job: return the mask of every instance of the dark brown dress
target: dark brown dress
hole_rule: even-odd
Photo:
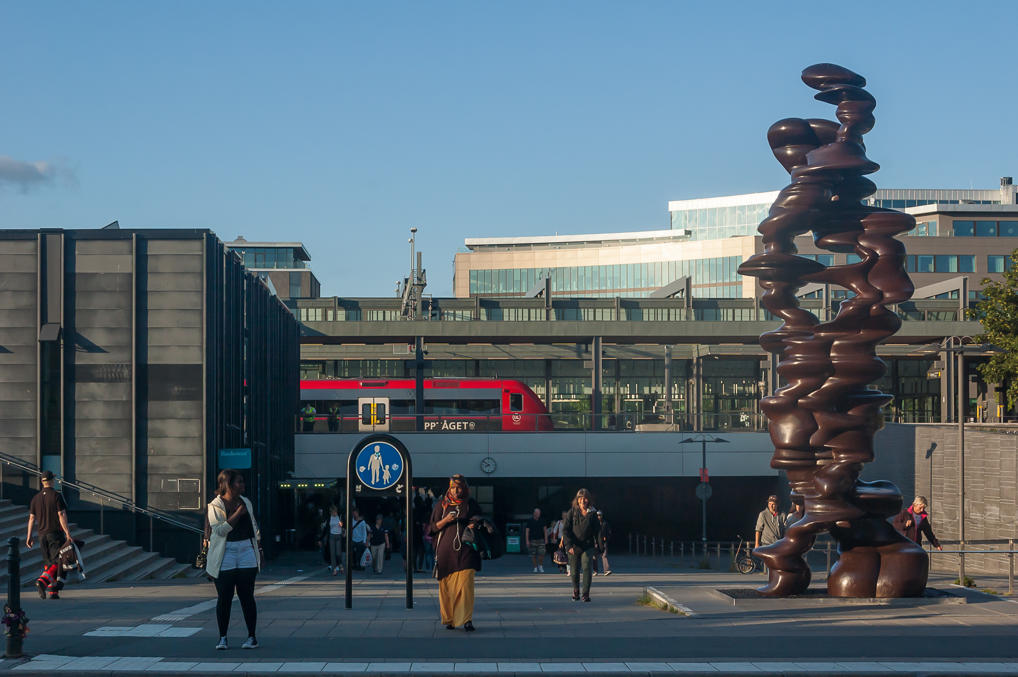
[[[436,523],[444,518],[446,514],[455,511],[457,506],[451,506],[444,510],[440,500],[432,512],[429,529],[434,539],[437,571],[437,578],[440,580],[453,573],[467,569],[481,570],[481,555],[472,547],[461,542],[457,534],[464,530],[471,519],[480,516],[480,508],[473,499],[468,499],[466,503],[459,506],[460,517],[440,529],[436,529]]]

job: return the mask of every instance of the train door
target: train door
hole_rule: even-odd
[[[388,432],[390,428],[389,413],[389,398],[379,397],[363,397],[358,399],[358,409],[360,413],[358,428],[359,432]]]
[[[502,429],[506,431],[515,430],[524,430],[533,429],[531,422],[527,420],[527,416],[524,412],[524,407],[523,394],[505,389],[503,391],[503,404]]]

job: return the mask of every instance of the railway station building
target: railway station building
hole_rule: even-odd
[[[707,527],[710,539],[745,533],[767,494],[782,491],[782,477],[768,466],[772,449],[758,401],[779,386],[774,358],[759,347],[758,336],[780,324],[759,306],[757,280],[737,275],[738,264],[763,248],[755,230],[776,194],[768,193],[669,203],[672,226],[666,230],[589,235],[467,239],[467,252],[456,254],[453,297],[420,296],[416,313],[407,313],[405,298],[303,298],[292,304],[301,324],[301,380],[355,379],[375,383],[416,377],[418,366],[417,341],[422,343],[421,375],[429,379],[511,379],[526,384],[545,405],[555,430],[529,433],[490,432],[399,433],[415,455],[415,474],[425,486],[459,471],[475,479],[484,506],[502,520],[527,513],[535,504],[556,515],[579,486],[589,486],[622,529],[635,530],[642,517],[669,513],[669,539],[699,536],[700,504],[693,493],[705,464],[713,489],[712,505],[724,505]],[[975,424],[1014,420],[994,383],[983,383],[975,367],[993,348],[970,342],[982,329],[964,313],[977,298],[982,279],[998,277],[1010,264],[1009,253],[1018,247],[1018,207],[1011,179],[1002,179],[999,190],[879,190],[872,203],[915,215],[917,228],[905,237],[908,268],[917,292],[912,299],[893,308],[903,321],[900,331],[877,350],[888,370],[876,387],[895,396],[885,411],[887,426],[879,435],[877,461],[868,465],[863,478],[893,479],[907,496],[914,491],[913,425],[956,422],[959,397],[965,419]],[[312,431],[297,433],[295,475],[317,483],[342,476],[345,456],[358,434],[329,432],[321,413]],[[839,289],[812,284],[802,289],[802,304],[823,320],[833,317],[845,293]],[[854,262],[853,256],[817,250],[810,236],[797,240],[800,254],[832,266]]]

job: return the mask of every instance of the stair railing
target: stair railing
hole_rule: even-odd
[[[100,534],[104,529],[104,508],[107,501],[113,506],[149,517],[149,551],[154,551],[154,521],[158,520],[166,524],[200,535],[205,535],[203,530],[178,518],[170,513],[161,510],[139,505],[131,499],[81,480],[71,481],[56,475],[56,479],[63,486],[69,486],[79,491],[79,498],[82,492],[100,500]],[[4,453],[0,453],[0,486],[2,486],[2,468],[9,465],[39,477],[44,471],[34,464]]]

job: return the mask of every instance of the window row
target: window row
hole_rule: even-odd
[[[928,273],[961,272],[975,272],[975,256],[971,255],[907,255],[906,260],[906,272]]]
[[[683,276],[690,276],[695,285],[726,283],[738,283],[740,279],[737,273],[740,257],[732,256],[719,258],[594,266],[561,267],[549,269],[476,269],[469,271],[469,291],[470,295],[522,294],[534,287],[546,274],[551,276],[552,291],[582,293],[595,292],[606,293],[611,290],[636,290],[658,288],[668,284]]]
[[[967,220],[954,220],[953,225],[953,234],[957,237],[1018,237],[1018,221],[1010,220],[1006,221],[984,220],[971,221]]]

